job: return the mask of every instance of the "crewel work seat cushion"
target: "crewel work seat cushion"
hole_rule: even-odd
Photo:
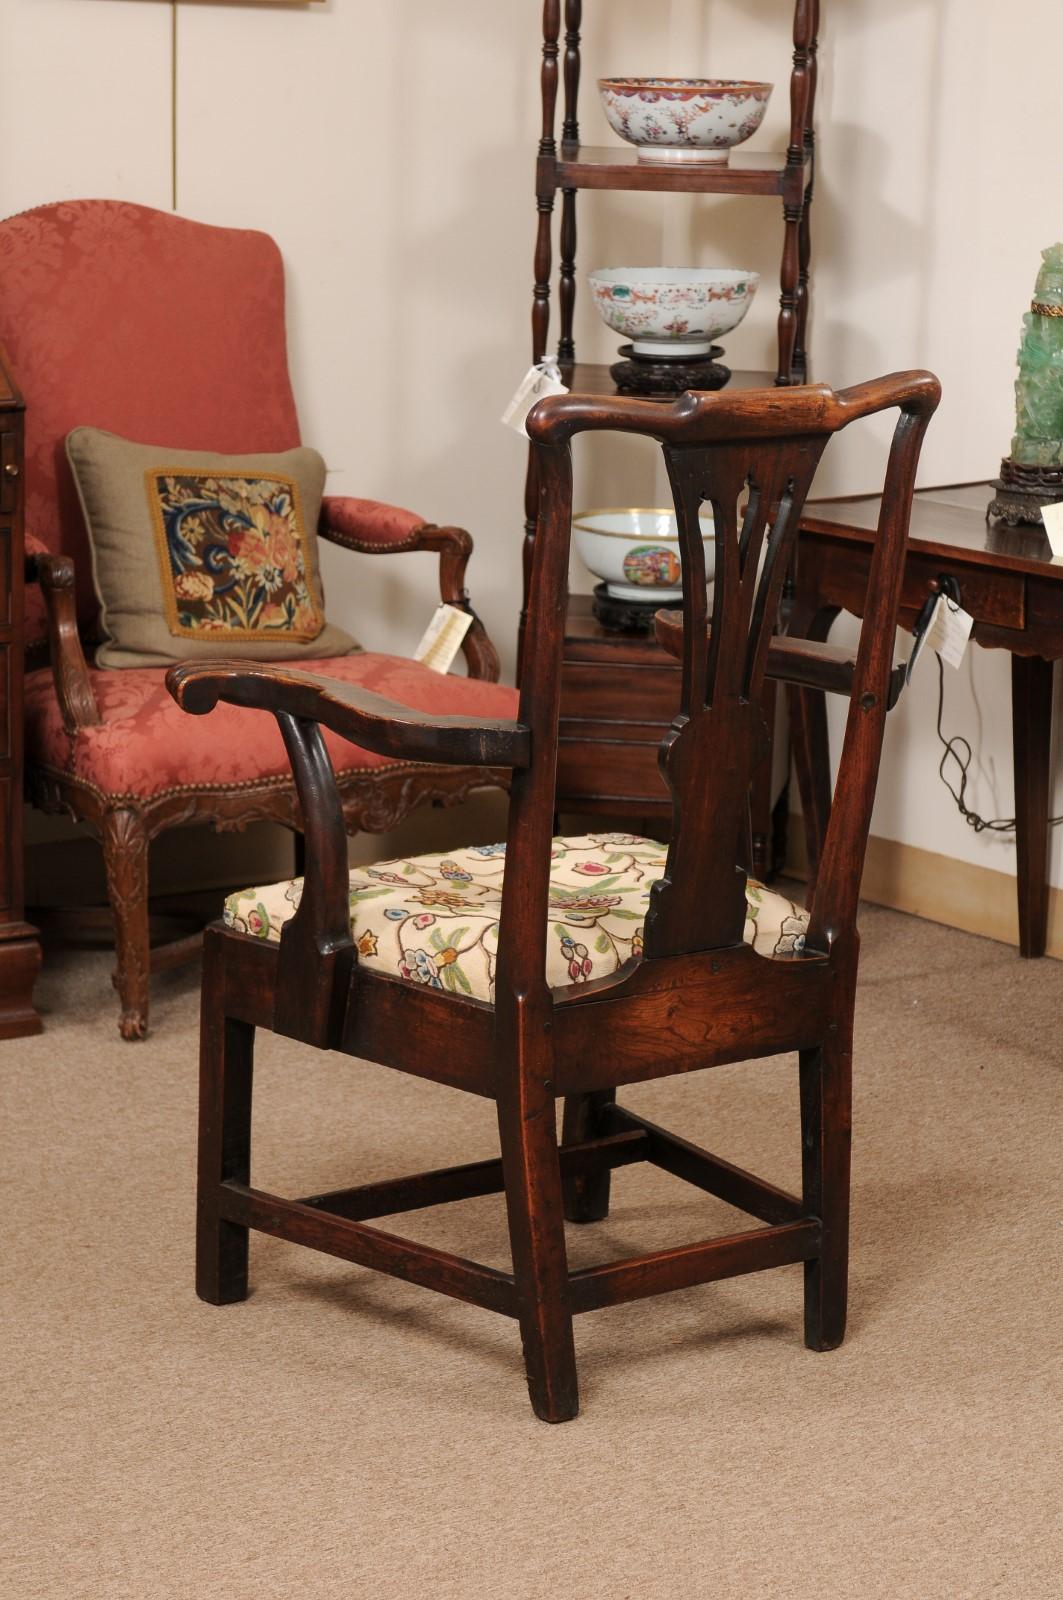
[[[273,781],[291,783],[290,764],[274,717],[268,713],[249,715],[245,709],[222,703],[207,717],[190,716],[181,711],[165,687],[165,668],[133,668],[89,671],[102,722],[80,730],[72,739],[64,730],[50,668],[28,674],[25,687],[27,760],[38,768],[82,782],[110,800],[126,797],[143,801],[175,793]],[[518,696],[515,688],[433,671],[407,658],[367,652],[307,662],[305,671],[356,684],[420,711],[505,719],[517,716]],[[364,751],[325,729],[325,741],[337,773],[401,766],[391,758]]]
[[[380,863],[352,870],[350,877],[351,926],[362,966],[394,977],[493,1002],[498,926],[506,846],[497,844]],[[651,885],[664,873],[667,851],[663,845],[633,834],[604,833],[553,840],[546,979],[555,988],[612,975],[632,954],[640,954]],[[764,956],[790,956],[802,948],[809,914],[791,901],[749,878],[744,941]],[[224,920],[229,927],[265,940],[279,941],[282,928],[300,903],[301,878],[232,894],[225,903]]]

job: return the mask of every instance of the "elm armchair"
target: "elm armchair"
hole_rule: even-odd
[[[65,812],[90,827],[102,844],[116,939],[121,1034],[129,1040],[144,1037],[148,1022],[150,972],[193,950],[149,945],[148,844],[167,829],[203,823],[228,831],[263,818],[300,831],[301,810],[282,741],[273,727],[260,736],[234,709],[208,723],[183,716],[165,690],[163,668],[94,669],[86,652],[99,632],[86,531],[63,447],[67,432],[84,423],[142,442],[231,454],[280,452],[301,443],[287,363],[283,264],[276,243],[262,233],[208,226],[134,204],[86,199],[43,206],[0,222],[0,332],[26,397],[26,509],[28,568],[27,637],[31,642],[25,694],[26,758],[30,799],[47,812]],[[401,656],[369,652],[312,661],[313,672],[386,695],[425,712],[504,718],[516,708],[515,692],[498,684],[498,656],[475,614],[464,644],[468,676],[441,676]],[[420,804],[455,804],[473,788],[507,783],[506,773],[384,756],[336,739],[331,748],[346,829],[382,831]],[[438,553],[442,599],[471,612],[463,580],[473,542],[464,530],[433,525],[417,513],[368,500],[325,497],[318,535],[359,554]]]
[[[912,496],[922,439],[941,392],[932,375],[911,371],[836,393],[825,387],[682,396],[675,404],[569,395],[544,400],[530,413],[539,513],[529,592],[530,637],[516,718],[422,718],[359,691],[264,667],[189,663],[170,669],[170,689],[190,713],[217,715],[234,704],[274,713],[297,772],[308,822],[305,880],[247,890],[227,902],[224,924],[208,929],[202,1002],[197,1293],[217,1306],[247,1297],[249,1230],[262,1231],[501,1313],[518,1321],[533,1409],[545,1421],[564,1422],[578,1411],[572,1315],[770,1267],[804,1263],[806,1345],[820,1352],[840,1345],[846,1326],[852,1021],[859,948],[857,903],[886,717],[901,681],[892,664]],[[659,750],[674,809],[669,847],[625,833],[553,839],[565,591],[571,527],[573,438],[604,430],[656,440],[662,448],[678,517],[684,584],[682,619],[661,640],[682,658],[675,719]],[[352,1094],[374,1061],[496,1102],[499,1158],[292,1198],[255,1187],[250,1157],[256,1029],[359,1058]],[[389,753],[513,768],[507,842],[350,872],[322,729]],[[831,436],[861,419],[898,409],[858,652],[779,636],[775,623],[806,497]],[[816,889],[807,912],[751,879],[748,794],[768,737],[760,696],[766,675],[846,695],[849,707],[837,786]],[[757,1059],[793,1051],[799,1056],[802,1192],[793,1195],[618,1105],[617,1092],[644,1081]],[[750,1214],[761,1226],[569,1270],[564,1221],[589,1225],[608,1216],[611,1170],[645,1160]],[[370,1220],[495,1192],[505,1194],[513,1270],[477,1263]],[[710,613],[699,514],[707,500],[715,517],[717,557]],[[353,1147],[371,1137],[354,1118]],[[560,1147],[554,1109],[565,1102]]]

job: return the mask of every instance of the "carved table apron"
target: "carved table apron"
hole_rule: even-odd
[[[901,607],[901,625],[911,628],[928,594],[943,574],[957,580],[964,608],[974,617],[973,639],[983,647],[1007,649],[1012,657],[1013,739],[1020,950],[1023,956],[1042,956],[1046,945],[1048,901],[1047,864],[1051,771],[1053,661],[1063,656],[1063,562],[1054,564],[1047,538],[1040,528],[986,524],[985,513],[993,492],[987,483],[923,490],[915,496]],[[802,523],[790,633],[823,640],[841,609],[862,616],[880,499],[872,496],[808,504]],[[814,877],[830,809],[830,764],[824,694],[815,691],[794,690],[793,695],[793,744],[805,818],[810,870]]]

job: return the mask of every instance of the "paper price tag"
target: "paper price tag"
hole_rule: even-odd
[[[502,416],[501,421],[522,436],[527,439],[526,419],[530,411],[538,401],[550,395],[568,393],[567,387],[561,382],[559,367],[551,357],[539,365],[530,367]]]
[[[1048,537],[1054,558],[1063,558],[1063,501],[1040,507],[1045,530]]]
[[[960,667],[966,651],[973,625],[973,617],[945,595],[940,595],[925,634],[926,645],[937,651],[945,662],[955,669]]]
[[[446,604],[441,604],[434,614],[414,654],[414,659],[442,675],[447,673],[473,621],[470,613]]]

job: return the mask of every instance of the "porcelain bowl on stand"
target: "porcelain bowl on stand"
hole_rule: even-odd
[[[599,269],[588,276],[596,308],[609,328],[631,340],[636,357],[685,359],[710,356],[714,340],[738,326],[750,308],[760,280],[756,272],[722,268],[613,267]]]
[[[774,85],[752,81],[687,78],[610,78],[599,80],[599,90],[606,118],[617,135],[638,147],[639,160],[676,163],[727,164],[731,149],[749,138],[760,128]]]
[[[611,599],[659,607],[682,601],[680,550],[675,512],[661,509],[630,508],[583,512],[573,519],[572,527],[577,551],[590,572],[603,581]],[[710,513],[700,516],[707,583],[714,578],[715,561],[714,522]]]

